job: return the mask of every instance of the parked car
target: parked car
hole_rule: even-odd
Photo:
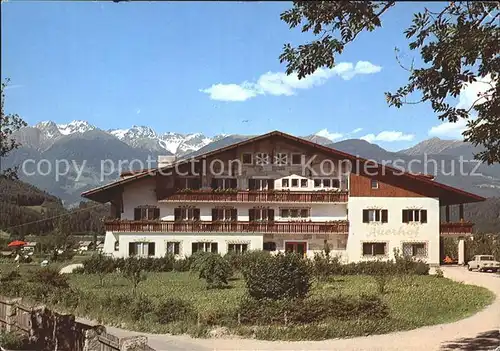
[[[468,270],[470,271],[476,268],[479,272],[492,270],[490,271],[496,272],[500,270],[500,262],[496,261],[493,255],[475,255],[472,260],[468,262]]]

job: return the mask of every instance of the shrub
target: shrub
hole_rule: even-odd
[[[233,272],[237,272],[242,270],[242,269],[245,253],[229,252],[224,257],[228,262]]]
[[[46,288],[63,288],[61,289],[69,288],[68,278],[67,275],[60,274],[58,270],[53,268],[47,267],[34,272],[32,278],[32,282],[42,284]]]
[[[388,316],[388,306],[378,296],[364,295],[357,297],[338,295],[337,296],[319,297],[315,297],[303,299],[281,300],[274,300],[268,299],[256,300],[247,296],[242,298],[238,307],[241,323],[249,325],[279,325],[294,324],[299,325],[322,322],[322,321],[333,318],[341,320],[365,318],[368,319],[380,319]]]
[[[182,258],[174,260],[173,266],[173,270],[178,272],[182,272],[189,271],[190,269],[191,264],[191,260],[188,258]]]
[[[262,256],[257,260],[250,260],[244,263],[243,273],[250,296],[256,299],[281,299],[304,298],[308,293],[311,285],[310,281],[311,271],[308,261],[299,255],[278,253],[277,255],[270,255]]]
[[[18,271],[14,270],[12,271],[11,271],[7,274],[1,278],[0,277],[0,282],[4,283],[8,282],[12,282],[21,279],[21,276]]]
[[[228,285],[228,280],[232,275],[232,271],[228,261],[218,254],[211,253],[207,253],[202,255],[197,255],[192,265],[193,270],[198,271],[200,279],[205,279],[207,283],[207,288],[221,288]]]
[[[132,291],[135,296],[137,289],[139,284],[143,281],[147,279],[147,277],[142,268],[142,265],[140,261],[133,258],[126,260],[122,271],[123,275],[131,282],[133,287]]]
[[[0,344],[2,349],[17,350],[27,350],[30,345],[29,339],[27,336],[17,332],[12,332],[2,331],[0,334]]]
[[[132,320],[145,320],[148,315],[154,312],[154,306],[152,301],[144,295],[140,294],[132,300],[131,304],[127,306],[123,306],[127,311],[130,316]]]
[[[162,301],[154,310],[154,314],[158,322],[158,323],[165,324],[181,320],[185,320],[194,319],[195,315],[194,309],[192,305],[186,301],[176,298],[168,298]]]
[[[386,288],[387,284],[390,280],[393,277],[387,273],[382,273],[374,276],[377,286],[377,291],[381,294],[385,294],[386,292]]]
[[[325,252],[315,253],[312,264],[313,268],[313,275],[320,279],[325,279],[330,276],[338,274],[341,274],[342,270],[342,266],[340,262],[340,258],[336,256],[331,256]]]
[[[442,269],[441,268],[437,268],[435,271],[435,277],[439,278],[443,278],[444,277],[444,273]]]

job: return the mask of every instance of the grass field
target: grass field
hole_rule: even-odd
[[[313,330],[301,327],[282,329],[278,331],[279,327],[268,327],[255,330],[255,328],[240,328],[237,332],[244,335],[252,334],[258,338],[295,340],[304,339],[318,339],[379,333],[416,328],[422,326],[454,321],[469,316],[482,309],[493,301],[494,295],[485,288],[457,283],[445,278],[437,278],[433,276],[403,276],[391,280],[388,285],[387,292],[383,297],[390,307],[390,317],[383,321],[335,321],[334,325],[323,325],[318,333],[318,326]],[[217,315],[217,311],[234,309],[245,292],[244,279],[231,280],[231,288],[220,290],[215,289],[207,290],[203,281],[199,280],[195,274],[189,273],[170,272],[168,273],[149,273],[147,280],[139,285],[138,292],[158,301],[166,297],[176,297],[192,302],[198,311],[210,315]],[[344,294],[348,295],[377,294],[377,286],[372,276],[341,276],[328,283],[314,283],[312,290],[312,295],[321,295]],[[99,287],[99,277],[92,275],[72,275],[70,281],[72,286],[103,297],[110,294],[130,293],[130,283],[119,274],[109,274],[106,279],[103,287]],[[169,325],[162,326],[145,323],[126,323],[120,326],[152,332],[176,332]],[[113,320],[106,320],[106,316],[100,316],[104,322],[113,323]]]
[[[234,316],[238,303],[246,291],[244,279],[238,277],[231,280],[229,289],[206,289],[205,281],[198,279],[197,274],[188,272],[169,272],[165,273],[147,273],[147,279],[139,284],[137,294],[149,298],[154,305],[170,297],[178,298],[190,302],[202,318],[209,317],[217,325],[220,318],[233,318],[229,320],[220,321],[222,325],[228,325],[233,333],[248,337],[275,340],[310,340],[384,333],[455,321],[471,315],[481,310],[493,301],[494,295],[485,288],[455,282],[448,279],[429,276],[406,275],[393,277],[386,286],[387,291],[382,297],[389,307],[389,317],[379,320],[363,319],[340,320],[332,318],[321,323],[286,327],[274,326],[238,326]],[[69,274],[69,282],[72,288],[91,294],[87,301],[79,303],[75,310],[66,311],[85,317],[99,320],[101,323],[144,332],[161,333],[188,333],[195,336],[203,336],[214,326],[205,326],[200,329],[195,322],[176,322],[162,325],[155,322],[153,318],[146,318],[140,321],[130,316],[127,310],[109,308],[105,301],[116,300],[113,296],[133,294],[131,283],[119,273],[105,275],[104,284],[100,286],[98,274]],[[357,296],[364,294],[378,295],[376,282],[373,276],[336,276],[327,282],[314,282],[309,294],[319,296],[344,295]],[[21,264],[19,270],[23,276],[41,268],[39,264]],[[11,262],[0,261],[0,269],[3,274],[16,267]],[[50,264],[58,269],[62,266],[82,260],[86,257],[77,257],[71,262]]]

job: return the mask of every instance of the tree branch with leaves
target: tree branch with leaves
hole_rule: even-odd
[[[4,169],[2,166],[2,159],[6,157],[10,152],[16,149],[20,146],[20,143],[13,138],[12,134],[19,129],[27,125],[17,114],[5,114],[5,90],[7,90],[10,81],[7,77],[1,84],[1,103],[0,126],[0,177],[12,179],[17,179],[17,167]]]
[[[455,123],[462,119],[467,120],[467,127],[463,135],[465,140],[476,146],[482,146],[484,150],[475,156],[488,164],[500,162],[500,86],[499,82],[500,60],[500,2],[465,1],[461,2],[450,1],[443,4],[443,8],[438,12],[423,8],[421,12],[415,13],[411,23],[404,33],[409,41],[409,50],[418,51],[424,66],[416,68],[413,62],[409,69],[402,66],[398,58],[398,63],[409,73],[408,82],[393,93],[385,92],[386,99],[389,105],[399,108],[407,104],[430,103],[440,120]],[[353,42],[361,32],[371,32],[382,26],[382,16],[398,4],[394,1],[349,1],[341,2],[319,1],[294,1],[291,9],[282,13],[280,18],[292,28],[301,26],[302,32],[311,32],[319,39],[294,47],[290,44],[285,44],[279,62],[286,62],[286,74],[296,73],[300,80],[322,67],[334,68],[336,56],[342,53],[347,45]],[[459,96],[461,92],[467,85],[478,81],[490,84],[488,88],[477,96],[476,101],[469,107],[453,105],[451,101]],[[412,98],[417,93],[418,98]]]

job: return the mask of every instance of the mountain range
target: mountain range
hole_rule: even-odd
[[[172,132],[158,133],[148,126],[133,126],[128,129],[119,129],[103,130],[84,121],[75,121],[65,124],[57,124],[51,121],[46,121],[18,130],[14,136],[21,143],[21,147],[2,160],[2,166],[22,165],[25,160],[31,159],[35,162],[46,159],[43,172],[34,172],[33,163],[26,173],[20,170],[19,174],[21,179],[62,199],[66,207],[79,203],[81,192],[117,179],[121,169],[112,169],[104,160],[113,161],[115,165],[121,160],[143,160],[143,166],[154,166],[158,155],[174,155],[178,158],[186,158],[217,149],[253,137],[248,135],[233,135],[221,134],[210,137],[199,133],[185,134]],[[390,162],[399,161],[398,165],[408,168],[413,172],[437,174],[436,180],[487,197],[500,196],[500,165],[489,165],[481,164],[476,172],[480,175],[472,176],[460,174],[460,158],[471,160],[480,149],[462,141],[433,138],[422,142],[410,148],[394,152],[388,151],[379,146],[360,139],[349,139],[334,143],[330,139],[317,135],[308,135],[303,138],[341,151],[382,162]],[[70,160],[71,164],[66,174],[60,176],[56,181],[54,172],[57,160]],[[474,162],[462,165],[463,171],[470,173],[476,166]],[[123,170],[129,170],[129,165],[124,163]],[[52,168],[52,172],[48,172],[48,163]],[[148,157],[153,164],[147,164]],[[140,166],[135,164],[132,168],[136,169]],[[423,167],[426,161],[429,167]],[[105,177],[100,176],[104,171]],[[80,169],[81,175],[77,177]]]

